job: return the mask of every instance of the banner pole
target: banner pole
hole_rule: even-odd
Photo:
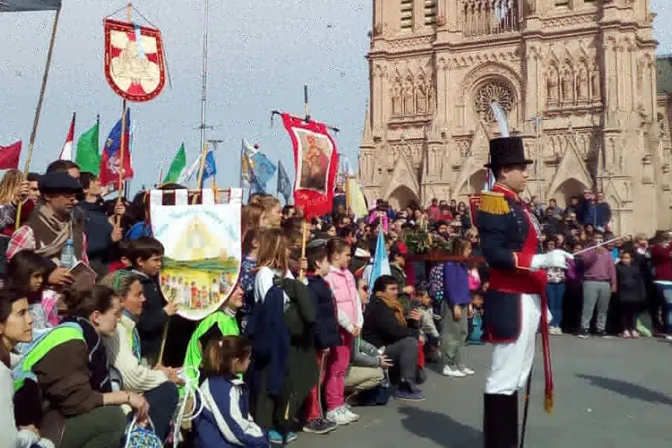
[[[303,229],[302,242],[301,257],[303,261],[306,257],[307,234],[308,232],[308,223],[307,218],[306,220],[304,216]],[[299,276],[299,280],[303,281],[305,277],[305,273],[303,267],[300,268]]]
[[[34,120],[29,142],[26,160],[24,166],[24,178],[28,176],[38,127],[47,86],[48,78],[52,60],[54,46],[59,22],[60,18],[61,8],[56,10],[54,18],[45,67],[43,74],[40,92],[34,116]],[[20,219],[22,207],[22,200],[18,203],[15,224],[17,231],[20,226]]]
[[[308,122],[310,121],[310,111],[309,102],[308,89],[308,85],[304,83],[304,105],[305,117],[305,121]]]
[[[121,139],[119,151],[119,163],[118,190],[117,205],[121,204],[124,193],[124,165],[125,147],[127,144],[126,133],[128,124],[127,121],[127,101],[124,97],[122,101],[122,108]],[[127,19],[129,23],[132,23],[132,4],[129,2],[127,6]],[[121,216],[117,215],[115,226],[119,228],[120,224]]]

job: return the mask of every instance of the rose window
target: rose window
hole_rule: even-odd
[[[494,101],[496,101],[507,115],[511,112],[514,104],[514,96],[509,87],[504,84],[497,82],[491,82],[479,88],[475,96],[475,107],[481,118],[487,122],[494,122],[495,118],[490,105]]]

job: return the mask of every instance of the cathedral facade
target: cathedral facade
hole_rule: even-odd
[[[500,130],[491,112],[490,103],[497,100],[507,117],[511,134],[523,137],[527,157],[536,162],[530,166],[527,197],[538,196],[544,201],[555,197],[560,205],[587,190],[603,192],[613,211],[612,228],[618,233],[652,232],[671,227],[672,186],[669,94],[657,90],[656,42],[652,36],[654,15],[649,11],[648,0],[374,0],[374,14],[369,55],[370,96],[360,149],[360,179],[369,202],[381,197],[400,207],[414,201],[425,206],[432,198],[464,200],[484,188],[489,139],[500,136]]]

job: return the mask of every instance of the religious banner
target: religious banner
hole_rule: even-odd
[[[307,219],[331,213],[334,193],[334,185],[338,164],[338,155],[335,143],[328,133],[326,124],[313,121],[308,121],[282,113],[282,117],[284,125],[290,136],[293,145],[295,166],[294,202],[296,207],[302,209]]]
[[[150,193],[150,216],[153,235],[164,245],[165,251],[160,278],[161,290],[168,301],[177,303],[179,316],[192,320],[200,320],[217,310],[229,297],[238,281],[242,257],[241,214],[242,189],[231,189],[231,198],[227,204],[214,204],[214,190],[202,190],[203,204],[194,205],[189,203],[188,190],[176,190],[168,192],[156,190]],[[174,205],[163,205],[163,194],[174,194]]]
[[[105,36],[105,75],[109,85],[121,98],[134,102],[144,102],[152,100],[160,94],[165,85],[165,65],[163,45],[160,30],[105,18],[104,22]]]

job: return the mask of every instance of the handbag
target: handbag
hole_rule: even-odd
[[[122,448],[162,448],[163,444],[159,437],[155,434],[153,425],[150,418],[147,419],[149,424],[147,428],[138,425],[137,420],[137,416],[134,416],[131,422],[128,426],[123,441]]]

